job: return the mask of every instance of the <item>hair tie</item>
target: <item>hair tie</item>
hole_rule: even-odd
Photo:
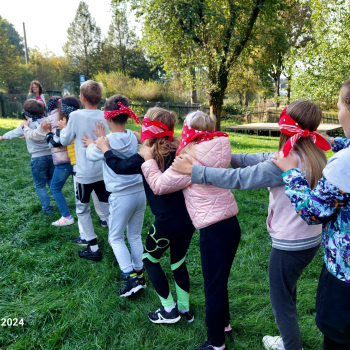
[[[141,143],[144,141],[153,137],[160,138],[167,136],[169,137],[169,141],[171,142],[173,138],[174,130],[170,131],[169,131],[167,126],[164,124],[158,121],[149,121],[146,116],[145,117],[142,123],[141,130]]]
[[[177,150],[176,155],[177,156],[183,148],[196,139],[197,139],[196,144],[206,141],[212,140],[215,137],[228,137],[230,136],[226,133],[220,131],[216,132],[201,131],[197,130],[196,130],[187,124],[187,118],[186,118],[183,125],[183,128],[181,136],[180,144]],[[192,120],[195,114],[194,114],[191,119],[192,122]],[[199,112],[194,112],[197,113]]]
[[[285,107],[280,116],[279,125],[280,131],[284,134],[291,136],[284,146],[283,149],[284,156],[286,157],[294,146],[297,141],[302,137],[311,137],[316,146],[325,151],[327,151],[331,149],[327,141],[320,134],[315,131],[304,130],[286,113],[287,107]]]
[[[132,117],[139,125],[139,119],[136,115],[130,108],[125,106],[120,102],[116,103],[119,107],[119,109],[117,110],[108,111],[104,111],[104,117],[105,119],[109,119],[117,116],[120,114],[127,114],[129,118],[130,117]]]

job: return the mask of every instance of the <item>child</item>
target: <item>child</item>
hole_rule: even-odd
[[[284,157],[282,153],[276,156],[277,160],[272,160],[284,173],[282,174],[285,185],[285,191],[297,213],[310,225],[322,223],[323,228],[322,237],[322,242],[324,253],[324,263],[319,282],[316,303],[316,324],[324,336],[324,350],[350,350],[350,305],[348,301],[350,294],[350,231],[349,225],[350,219],[350,149],[346,140],[343,144],[344,149],[340,151],[329,160],[323,172],[323,176],[319,181],[315,190],[311,189],[302,172],[298,168],[297,159],[291,155]],[[347,80],[341,89],[338,103],[339,113],[338,117],[346,137],[350,138],[350,80]]]
[[[229,320],[229,304],[227,286],[229,274],[240,239],[241,232],[237,218],[238,208],[233,195],[231,191],[202,185],[191,185],[191,178],[169,169],[163,173],[158,169],[158,165],[153,158],[152,149],[144,147],[138,153],[145,158],[145,162],[142,166],[142,170],[149,185],[156,195],[169,193],[183,189],[187,209],[195,227],[200,230],[200,245],[206,304],[206,321],[208,329],[208,341],[202,344],[198,349],[225,349],[225,328],[230,331]],[[188,115],[185,120],[180,145],[177,151],[185,154],[197,164],[203,164],[216,167],[225,168],[229,167],[231,156],[231,148],[227,133],[214,132],[215,124],[215,118],[198,111]],[[214,136],[220,136],[214,140]]]
[[[49,195],[47,194],[46,184],[50,187],[51,182],[54,171],[54,166],[50,149],[45,140],[36,142],[26,138],[27,147],[28,151],[31,155],[31,170],[37,193],[42,206],[42,213],[52,214],[53,213]],[[24,129],[27,125],[31,129],[35,129],[39,127],[40,123],[44,120],[43,116],[44,112],[44,107],[42,103],[33,99],[29,99],[24,104],[23,115],[27,122],[23,122],[20,126],[13,130],[8,132],[2,136],[0,136],[0,140],[8,140],[20,137],[24,135]]]
[[[179,321],[182,314],[188,322],[193,322],[194,316],[189,306],[190,282],[185,259],[188,248],[195,229],[188,214],[185,204],[183,193],[179,191],[162,196],[154,195],[144,177],[141,169],[144,159],[137,153],[130,157],[122,160],[109,149],[108,139],[99,138],[96,145],[104,154],[107,166],[117,174],[125,175],[138,174],[142,175],[146,197],[152,212],[155,216],[155,220],[152,225],[147,236],[144,249],[143,260],[149,277],[161,301],[162,305],[159,309],[148,314],[150,321],[157,324],[162,323],[174,323]],[[175,158],[176,149],[179,145],[178,139],[173,137],[176,118],[174,113],[158,107],[154,107],[148,110],[142,125],[140,141],[147,145],[155,147],[154,158],[162,172],[169,167]],[[167,278],[160,264],[161,257],[170,248],[170,260],[178,299],[176,304],[172,296]],[[144,284],[143,274],[138,274],[139,280]],[[160,246],[160,242],[165,243]]]
[[[49,144],[51,151],[55,168],[50,187],[51,192],[55,200],[61,215],[60,219],[51,224],[55,226],[66,226],[74,224],[74,219],[71,215],[66,201],[62,191],[62,189],[67,179],[72,173],[72,167],[70,159],[67,152],[67,147],[63,146],[59,141],[59,136],[56,135],[57,124],[61,114],[61,120],[64,116],[68,119],[70,113],[79,109],[79,102],[75,96],[68,96],[62,99],[59,96],[50,98],[47,105],[48,116],[37,129],[33,130],[27,127],[24,130],[24,134],[26,138],[35,141],[46,140]],[[58,135],[59,135],[59,130],[57,130]]]
[[[130,175],[126,176],[116,175],[103,161],[103,176],[107,191],[111,193],[109,199],[110,209],[109,232],[108,239],[120,267],[123,284],[117,293],[122,297],[126,297],[136,293],[144,287],[138,282],[137,273],[141,273],[143,268],[142,259],[142,253],[143,249],[142,245],[141,236],[146,200],[141,175]],[[129,102],[125,96],[119,95],[114,95],[107,100],[104,106],[104,117],[112,132],[106,136],[113,153],[123,158],[129,157],[137,152],[138,148],[138,142],[136,136],[129,130],[125,128],[128,117],[133,117],[138,123],[138,119],[128,106]],[[100,149],[96,147],[94,140],[87,136],[83,140],[86,148],[87,145],[86,155],[87,159],[92,162],[104,160],[104,156]],[[125,243],[124,238],[124,232],[127,228],[127,237],[131,250],[131,256]]]
[[[297,282],[306,266],[311,263],[318,250],[321,239],[321,225],[309,226],[294,212],[284,191],[284,185],[281,175],[281,171],[269,160],[275,153],[258,154],[232,154],[231,164],[233,168],[244,166],[249,166],[244,169],[215,169],[189,164],[190,169],[186,169],[188,161],[177,159],[174,165],[174,170],[191,174],[191,183],[201,183],[225,188],[240,189],[255,189],[269,186],[270,196],[267,223],[267,228],[272,238],[272,248],[270,256],[269,269],[270,299],[276,322],[282,336],[265,336],[262,341],[266,349],[291,350],[302,349],[302,340],[298,322],[298,318],[296,306]],[[282,113],[280,120],[281,134],[279,147],[280,151],[290,143],[290,132],[295,126],[295,122],[300,126],[294,130],[305,129],[316,130],[322,118],[322,112],[317,106],[310,102],[304,101],[295,101],[287,109],[288,116],[293,119],[292,126],[285,126],[288,120],[285,112]],[[311,137],[302,137],[297,142],[293,140],[293,149],[298,159],[299,166],[307,176],[310,185],[314,187],[322,175],[322,170],[326,163],[325,152],[315,145]],[[324,151],[329,148],[319,135]]]
[[[94,162],[89,161],[86,157],[86,149],[81,142],[74,142],[74,148],[76,159],[76,176],[74,176],[76,188],[76,212],[80,223],[84,232],[88,246],[79,252],[79,257],[89,260],[99,261],[103,258],[97,243],[97,237],[94,231],[90,214],[91,210],[89,205],[91,192],[95,191],[100,203],[104,214],[108,223],[109,209],[108,200],[109,194],[106,190],[103,180],[102,167],[102,161]],[[81,103],[85,109],[70,113],[68,125],[62,120],[58,122],[58,128],[62,129],[60,133],[60,140],[62,145],[67,146],[71,144],[76,137],[79,141],[85,135],[92,136],[95,123],[102,122],[107,128],[107,125],[103,117],[103,112],[97,109],[97,105],[101,99],[102,87],[99,83],[89,80],[82,84],[80,88]]]

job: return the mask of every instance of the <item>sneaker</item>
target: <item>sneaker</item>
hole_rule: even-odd
[[[149,312],[148,316],[151,322],[157,324],[170,324],[178,322],[181,318],[181,317],[178,311],[177,307],[174,307],[172,311],[167,313],[162,305],[159,309],[153,312]]]
[[[95,252],[91,251],[90,246],[89,244],[87,247],[87,248],[82,250],[78,252],[80,258],[82,258],[88,260],[97,261],[101,261],[102,259],[102,255],[100,250],[99,249]]]
[[[147,287],[143,273],[144,270],[142,268],[141,272],[137,273],[139,272],[134,271],[137,275],[138,281],[141,286],[143,289]]]
[[[231,342],[234,342],[233,334],[232,329],[231,327],[231,329],[227,331],[225,329],[225,335],[227,339]]]
[[[119,296],[123,297],[127,297],[132,295],[136,293],[143,288],[139,283],[137,276],[135,273],[127,274],[122,273],[122,285],[120,289],[118,291]]]
[[[107,221],[106,220],[102,220],[99,216],[99,221],[102,227],[107,228],[108,226]]]
[[[198,350],[213,350],[214,348],[214,346],[210,344],[210,343],[208,340],[203,343],[197,348],[195,349]],[[225,344],[223,349],[227,349],[226,348]]]
[[[86,246],[90,243],[86,240],[81,238],[81,236],[77,237],[71,240],[74,243],[81,246]]]
[[[192,310],[190,308],[189,311],[184,312],[186,313],[182,313],[179,311],[180,316],[184,316],[186,319],[188,323],[192,323],[194,320],[194,314]],[[178,305],[176,300],[175,303],[176,308],[178,308]]]
[[[68,219],[62,216],[60,219],[52,223],[52,225],[57,226],[68,226],[74,224],[74,219],[71,215]]]
[[[264,336],[262,341],[265,348],[265,349],[270,350],[283,350],[285,349],[284,346],[281,336],[270,336],[266,335],[268,336]]]

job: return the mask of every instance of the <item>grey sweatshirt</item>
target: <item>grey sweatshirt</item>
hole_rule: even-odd
[[[89,184],[103,180],[102,161],[90,162],[86,156],[86,149],[80,139],[86,134],[96,140],[96,135],[92,132],[95,128],[95,123],[102,122],[107,130],[109,130],[108,126],[104,118],[102,111],[97,109],[83,109],[71,113],[69,117],[69,121],[66,128],[62,129],[60,133],[60,141],[62,145],[67,146],[71,144],[75,140],[76,169],[75,167],[77,182],[81,184]]]
[[[35,158],[43,156],[51,155],[51,152],[49,147],[45,139],[40,141],[35,141],[31,140],[28,138],[26,138],[27,148],[29,153],[31,154],[32,158]],[[8,132],[3,135],[4,139],[10,140],[16,138],[23,136],[24,136],[24,131],[21,126],[20,126],[15,129]],[[31,117],[29,120],[30,121],[29,128],[30,129],[34,130],[40,127],[40,123],[46,118],[41,118],[36,121],[32,121]]]
[[[95,144],[90,144],[87,149],[86,154],[88,160],[94,162],[103,160],[103,176],[107,191],[111,192],[111,195],[118,196],[131,194],[144,190],[142,176],[140,175],[118,175],[106,164],[104,155],[101,150],[97,148]],[[120,158],[123,159],[127,158],[138,152],[138,142],[136,136],[128,129],[126,133],[120,132],[112,133],[107,136],[109,143],[112,152]]]
[[[211,185],[222,188],[247,190],[256,189],[267,187],[272,187],[284,184],[282,177],[282,171],[270,161],[275,152],[269,152],[267,153],[249,153],[231,154],[231,165],[233,169],[221,169],[198,166],[193,166],[191,178],[192,183],[197,183],[207,185]],[[248,168],[240,168],[244,166]]]

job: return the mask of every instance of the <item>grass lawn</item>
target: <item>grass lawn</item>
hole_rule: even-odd
[[[191,307],[195,313],[195,322],[189,325],[184,319],[174,325],[154,325],[147,319],[147,312],[160,307],[159,298],[146,276],[148,287],[137,295],[128,299],[118,297],[116,292],[120,281],[120,272],[107,239],[108,230],[99,225],[96,213],[92,210],[93,221],[104,260],[98,263],[80,259],[77,253],[80,248],[71,243],[70,239],[79,235],[77,224],[61,228],[51,226],[51,222],[58,219],[60,215],[53,200],[54,216],[40,215],[41,205],[36,194],[30,168],[30,159],[24,139],[0,142],[0,318],[23,318],[24,326],[0,327],[0,349],[75,349],[79,350],[100,349],[182,349],[191,349],[206,338],[205,317],[205,303],[199,251],[199,234],[194,235],[186,261],[191,278]],[[227,343],[227,349],[263,349],[261,340],[264,335],[279,335],[270,304],[268,280],[268,265],[271,242],[265,223],[268,203],[268,189],[250,191],[233,191],[240,210],[238,217],[242,232],[242,238],[230,276],[229,285],[231,324],[235,338],[234,345]],[[304,341],[304,350],[318,350],[322,348],[322,337],[315,324],[315,299],[318,280],[323,261],[321,248],[318,255],[304,272],[298,284],[298,300],[299,322]],[[256,152],[277,150],[278,138],[249,136],[241,134],[233,134],[230,138],[233,152]],[[68,180],[63,190],[71,210],[75,214],[75,203],[72,181]],[[0,136],[20,124],[20,120],[0,119]],[[161,262],[171,283],[172,293],[176,296],[168,253]],[[147,206],[142,236],[145,240],[153,215]],[[138,126],[130,125],[131,130],[139,130]],[[176,131],[180,134],[181,126]]]

